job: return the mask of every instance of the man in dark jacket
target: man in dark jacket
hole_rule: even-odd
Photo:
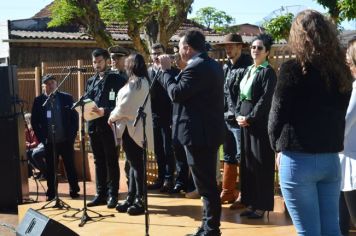
[[[108,48],[108,52],[110,53],[111,65],[111,71],[118,74],[125,79],[128,80],[128,77],[125,71],[125,60],[129,54],[129,52],[128,50],[117,45],[115,45]]]
[[[149,189],[159,189],[163,192],[171,192],[174,186],[173,182],[175,167],[175,162],[173,153],[171,132],[172,114],[172,103],[167,93],[160,83],[154,83],[151,93],[151,102],[153,123],[155,155],[158,167],[158,178],[153,185],[148,186]],[[151,58],[153,62],[152,66],[148,68],[148,74],[152,82],[158,71],[160,64],[158,57],[165,52],[163,45],[159,43],[157,43],[152,46]],[[162,77],[162,73],[157,76]]]
[[[223,147],[224,149],[224,165],[222,189],[220,196],[222,203],[228,202],[230,203],[235,201],[239,195],[236,189],[237,169],[237,165],[240,158],[240,128],[234,116],[235,113],[237,97],[234,97],[230,91],[236,80],[238,74],[242,69],[242,71],[252,64],[252,58],[248,55],[242,53],[243,42],[241,36],[234,33],[230,33],[225,36],[223,42],[218,44],[225,48],[226,55],[228,60],[227,61],[223,68],[225,79],[224,87],[225,103],[225,115],[226,133]],[[232,205],[232,208],[239,208],[239,200],[236,203]]]
[[[45,91],[40,96],[36,97],[33,104],[31,124],[36,136],[40,142],[44,144],[45,148],[47,168],[47,184],[48,188],[47,193],[47,200],[52,200],[55,196],[55,188],[54,177],[55,173],[54,166],[53,146],[55,145],[56,149],[56,154],[61,156],[63,160],[70,188],[70,196],[73,198],[79,198],[79,188],[77,176],[74,164],[74,143],[78,129],[78,116],[77,112],[72,110],[71,108],[73,104],[73,97],[69,94],[57,91],[53,97],[44,107],[43,105],[48,97],[57,87],[57,82],[54,76],[50,75],[47,75],[42,78],[42,83]]]
[[[93,67],[97,73],[87,81],[86,92],[91,91],[87,96],[98,105],[91,111],[98,114],[100,117],[88,122],[88,130],[92,149],[94,154],[96,178],[96,195],[92,201],[87,204],[88,207],[107,204],[107,208],[114,208],[118,202],[119,176],[118,155],[112,128],[107,123],[111,111],[115,108],[116,102],[116,97],[119,90],[126,84],[126,80],[115,73],[110,72],[107,67],[109,63],[109,52],[103,49],[97,49],[92,52]]]
[[[203,217],[202,224],[195,235],[216,236],[220,235],[220,223],[221,207],[218,189],[216,179],[216,158],[219,145],[223,143],[224,137],[224,101],[223,86],[224,82],[223,71],[220,65],[215,61],[209,57],[205,51],[205,37],[200,31],[192,30],[184,33],[179,43],[179,52],[183,60],[188,62],[187,67],[174,79],[169,75],[162,78],[160,82],[167,91],[173,102],[178,103],[178,114],[174,114],[172,127],[173,133],[184,147],[195,184],[199,193],[203,199]],[[170,59],[166,57],[162,58],[162,70],[165,71],[164,65],[163,61]]]

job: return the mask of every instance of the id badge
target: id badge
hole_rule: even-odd
[[[46,115],[48,119],[51,119],[51,110],[47,110],[47,111]]]
[[[115,93],[112,88],[111,91],[109,93],[109,100],[111,101],[115,100]]]

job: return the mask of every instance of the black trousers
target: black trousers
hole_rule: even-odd
[[[199,147],[195,146],[184,146],[186,152],[188,164],[191,170],[194,182],[198,192],[202,196],[203,202],[203,208],[202,227],[205,233],[210,233],[218,235],[220,225],[221,207],[220,198],[216,180],[216,176],[217,154],[218,147],[211,147],[203,146]]]
[[[177,142],[174,142],[173,147],[175,157],[176,161],[176,167],[177,171],[176,180],[176,185],[180,185],[184,187],[186,192],[190,192],[194,190],[196,188],[195,187],[192,176],[190,172],[189,167],[187,161],[186,152],[185,154],[184,146]]]
[[[341,191],[340,197],[339,212],[339,221],[341,232],[343,236],[347,236],[349,235],[350,223],[350,218],[353,225],[356,226],[356,190],[352,190],[354,191]]]
[[[170,124],[166,122],[162,122],[158,119],[153,121],[154,144],[155,154],[156,159],[158,167],[158,180],[163,182],[164,179],[173,180],[175,169],[175,162],[173,153],[172,140],[172,133],[171,129]]]
[[[95,167],[96,177],[96,188],[97,194],[104,197],[108,195],[112,197],[118,197],[120,171],[118,163],[118,155],[112,130],[108,130],[108,131],[89,133],[92,150],[93,150]]]
[[[135,143],[135,142],[130,136],[127,130],[128,129],[126,129],[123,134],[122,141],[122,145],[126,155],[127,161],[128,162],[130,167],[129,172],[129,181],[128,196],[132,198],[134,197],[139,198],[141,198],[143,193],[142,194],[143,186],[143,174],[144,176],[143,169],[143,149]]]
[[[70,191],[75,192],[79,192],[80,188],[79,189],[77,174],[75,169],[74,160],[74,143],[69,141],[64,142],[56,143],[57,161],[58,159],[58,155],[61,155],[64,165],[67,176],[68,182],[70,186]],[[47,196],[54,197],[55,193],[54,176],[54,168],[53,147],[53,143],[49,143],[45,145],[46,160],[47,168]]]

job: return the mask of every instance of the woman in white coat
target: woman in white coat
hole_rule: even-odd
[[[346,115],[345,133],[344,146],[344,151],[339,155],[341,164],[342,176],[341,185],[340,208],[340,216],[339,220],[340,226],[341,231],[344,236],[348,235],[349,227],[351,218],[352,223],[356,226],[356,36],[353,39],[349,41],[346,56],[347,63],[350,68],[352,75],[354,79],[352,93]]]
[[[150,86],[147,73],[147,68],[143,56],[139,54],[132,54],[125,60],[125,69],[129,78],[127,83],[118,93],[116,100],[116,107],[111,113],[108,122],[111,126],[113,123],[116,127],[116,134],[117,138],[122,140],[122,146],[125,152],[127,160],[130,166],[129,177],[129,186],[127,199],[117,204],[116,209],[120,212],[126,212],[130,215],[138,215],[144,213],[144,207],[142,199],[143,179],[143,132],[142,119],[137,123],[136,127],[133,126],[138,108],[142,104]],[[145,107],[146,119],[146,127],[147,145],[149,150],[153,152],[153,133],[152,124],[151,103],[149,98]]]

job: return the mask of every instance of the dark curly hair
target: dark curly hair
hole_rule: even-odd
[[[254,41],[259,40],[261,40],[262,41],[264,46],[266,50],[266,51],[270,51],[272,44],[273,46],[274,41],[273,37],[271,35],[264,33],[258,35],[252,40],[251,45]]]
[[[325,81],[326,85],[330,88],[333,80],[335,81],[340,92],[345,92],[350,90],[352,81],[350,72],[347,67],[345,61],[345,54],[341,47],[337,34],[337,29],[335,25],[322,14],[314,10],[306,10],[299,13],[294,20],[291,27],[289,39],[289,45],[301,66],[304,74],[306,74],[309,66],[316,68],[320,71],[322,77]]]

